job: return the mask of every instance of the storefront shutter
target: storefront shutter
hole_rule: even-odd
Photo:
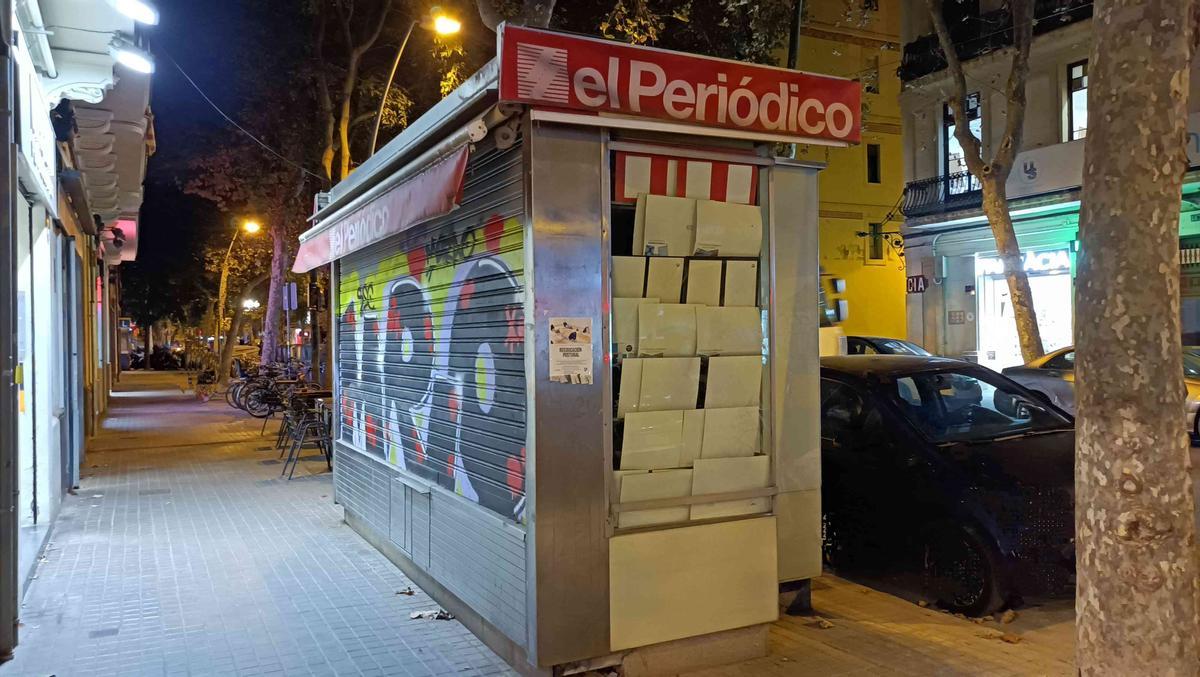
[[[460,209],[340,260],[338,381],[340,401],[339,441],[355,449],[382,459],[409,475],[445,488],[508,519],[524,521],[526,402],[524,364],[524,202],[520,144],[501,151],[487,144],[473,150],[464,181]]]

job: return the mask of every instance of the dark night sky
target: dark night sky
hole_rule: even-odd
[[[185,194],[180,187],[186,179],[187,162],[204,150],[208,137],[229,126],[180,74],[170,59],[177,61],[213,101],[236,119],[253,93],[239,78],[238,64],[258,49],[269,49],[269,45],[255,45],[255,30],[246,23],[244,7],[251,0],[156,0],[161,16],[159,25],[145,29],[157,62],[151,90],[151,107],[155,116],[157,152],[148,162],[140,224],[138,259],[123,266],[125,276],[160,279],[183,269],[198,277],[202,273],[200,249],[204,236],[225,225],[225,217],[210,202]]]

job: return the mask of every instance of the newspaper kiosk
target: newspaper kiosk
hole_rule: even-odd
[[[332,264],[336,403],[334,495],[350,524],[515,668],[529,674],[559,674],[624,663],[628,671],[660,672],[765,654],[766,627],[777,618],[779,583],[816,577],[821,571],[817,283],[818,167],[775,157],[780,143],[851,144],[859,140],[859,86],[852,81],[507,25],[499,32],[498,57],[321,199],[312,228],[302,236],[295,272]]]

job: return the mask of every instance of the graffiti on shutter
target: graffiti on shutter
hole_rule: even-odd
[[[525,487],[524,242],[519,181],[513,194],[498,205],[492,170],[492,190],[486,191],[488,211],[473,208],[469,193],[461,208],[443,221],[342,260],[339,305],[340,440],[516,521],[523,521]],[[474,163],[467,176],[467,192],[471,192],[471,173],[485,173]]]

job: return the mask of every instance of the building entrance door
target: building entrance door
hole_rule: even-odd
[[[1006,278],[999,271],[999,259],[977,259],[977,300],[979,363],[996,370],[1023,363],[1016,327],[1016,323]],[[1068,258],[1064,249],[1061,253],[1066,267],[1057,266],[1058,252],[1026,254],[1026,266],[1045,352],[1071,345],[1073,340],[1073,283]],[[1030,257],[1036,257],[1040,262],[1035,264]],[[1045,270],[1037,270],[1038,266],[1049,267]]]

